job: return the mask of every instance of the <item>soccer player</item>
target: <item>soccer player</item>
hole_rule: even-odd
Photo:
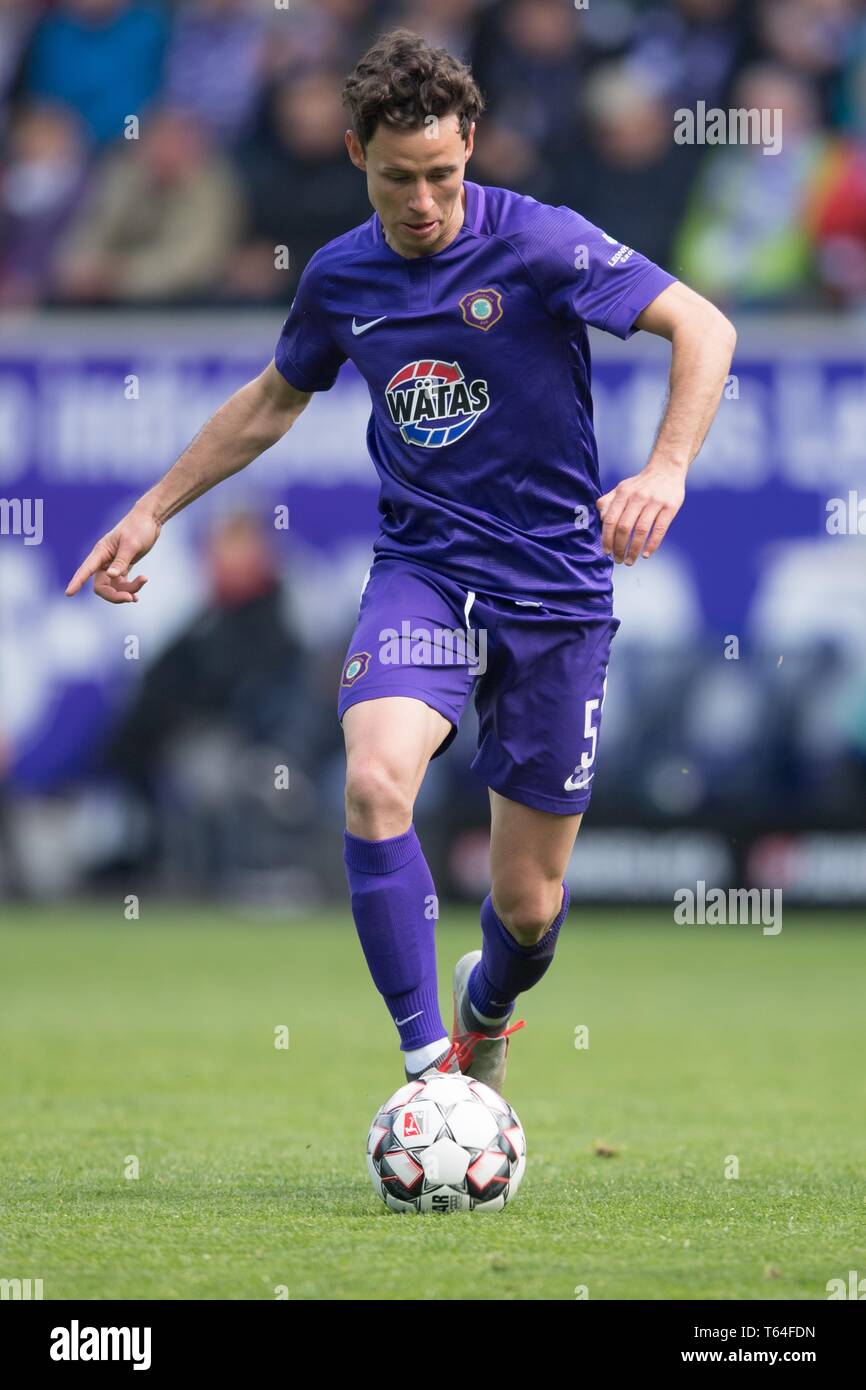
[[[338,705],[347,751],[345,862],[354,919],[369,970],[398,1030],[406,1078],[459,1069],[501,1090],[516,998],[537,984],[550,966],[570,902],[563,876],[591,793],[611,640],[620,623],[612,614],[612,567],[654,554],[684,500],[685,477],[717,409],[736,339],[732,325],[715,307],[572,210],[465,181],[483,99],[466,65],[403,29],[380,37],[346,82],[348,158],[365,174],[374,216],[322,248],[307,264],[269,367],[221,406],[162,480],[96,545],[67,588],[72,595],[93,575],[95,592],[112,603],[136,602],[146,578],[129,576],[172,516],[221,480],[239,471],[285,434],[316,392],[328,391],[348,358],[368,383],[372,407],[366,442],[380,480],[381,527],[343,670]],[[439,1012],[435,947],[436,891],[413,825],[413,805],[429,761],[447,748],[471,693],[481,722],[474,768],[490,788],[492,888],[481,909],[482,946],[456,965],[451,1040]],[[626,339],[639,329],[660,335],[672,344],[669,399],[646,467],[602,496],[592,418],[588,323]]]

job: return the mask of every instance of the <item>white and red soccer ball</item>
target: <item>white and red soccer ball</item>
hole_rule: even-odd
[[[520,1121],[509,1103],[490,1087],[465,1075],[444,1074],[405,1084],[381,1106],[372,1123],[367,1140],[367,1168],[375,1190],[391,1210],[417,1213],[454,1210],[499,1211],[516,1196],[526,1164],[526,1140]]]

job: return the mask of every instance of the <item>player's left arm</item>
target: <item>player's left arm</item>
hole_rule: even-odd
[[[649,460],[641,473],[625,479],[596,502],[602,521],[602,548],[618,562],[633,564],[641,553],[646,559],[656,551],[684,500],[686,471],[699,451],[718,408],[736,342],[736,331],[728,319],[713,305],[679,281],[665,288],[636,318],[634,326],[670,340],[672,347],[668,402]]]

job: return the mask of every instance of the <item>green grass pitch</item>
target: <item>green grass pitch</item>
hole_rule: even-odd
[[[403,1079],[395,1032],[371,984],[349,918],[339,914],[282,923],[239,914],[145,906],[139,922],[124,921],[122,909],[6,910],[0,936],[0,1278],[42,1278],[45,1299],[272,1299],[282,1285],[291,1299],[572,1299],[581,1285],[592,1299],[825,1299],[828,1279],[866,1272],[866,1075],[863,1028],[866,934],[852,916],[789,915],[780,936],[764,937],[759,926],[674,926],[667,913],[573,910],[550,973],[518,1006],[529,1025],[512,1039],[507,1090],[528,1134],[528,1170],[515,1204],[498,1215],[403,1216],[389,1213],[372,1192],[364,1165],[364,1138],[376,1107]],[[450,1023],[450,970],[458,954],[480,943],[474,913],[444,909],[438,931],[444,1016]],[[589,1049],[574,1048],[577,1026],[589,1027]],[[289,1049],[274,1048],[279,1025],[289,1027]],[[731,1154],[739,1161],[739,1178],[724,1176]],[[132,1155],[138,1160],[139,1178],[126,1177]]]

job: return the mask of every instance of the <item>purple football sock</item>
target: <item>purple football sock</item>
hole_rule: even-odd
[[[374,983],[384,999],[399,1032],[401,1051],[415,1050],[449,1035],[440,1015],[438,998],[435,933],[435,888],[415,830],[413,825],[404,834],[384,840],[369,841],[344,832],[344,854],[353,915],[361,944]]]
[[[563,896],[561,910],[545,934],[532,946],[522,947],[510,934],[495,912],[490,894],[481,907],[481,922],[483,935],[482,958],[470,975],[468,986],[469,1000],[476,1011],[487,1018],[506,1019],[513,1010],[517,996],[536,985],[551,964],[559,932],[567,914],[569,905],[569,889],[563,882]],[[484,1025],[477,1020],[477,1031],[484,1031]]]

